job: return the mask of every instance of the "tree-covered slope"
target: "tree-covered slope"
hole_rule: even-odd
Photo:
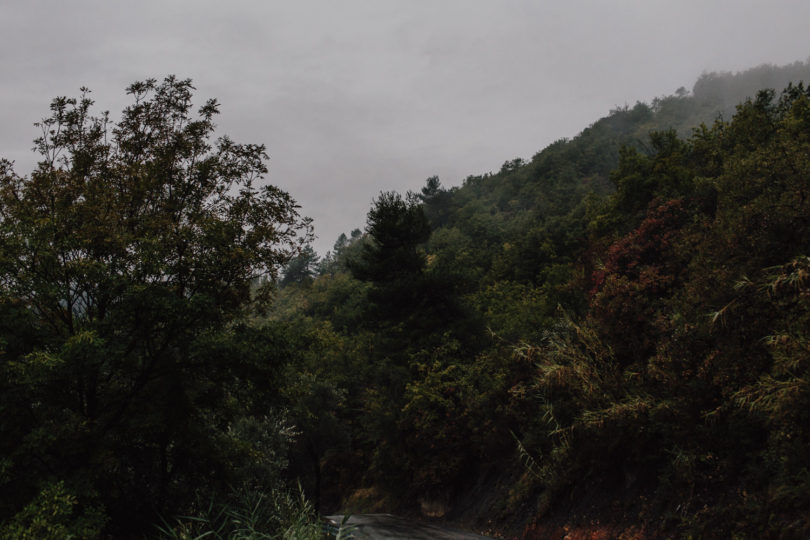
[[[641,523],[650,535],[676,531],[698,535],[717,527],[750,536],[774,534],[808,509],[800,464],[806,452],[800,419],[789,412],[804,402],[803,333],[804,257],[807,252],[807,91],[791,86],[784,94],[750,92],[763,80],[810,79],[807,63],[778,68],[764,66],[744,73],[703,75],[693,90],[613,111],[572,139],[555,142],[528,161],[512,160],[496,173],[468,177],[460,187],[443,188],[437,178],[428,179],[422,192],[403,197],[387,192],[375,200],[365,232],[342,237],[317,276],[282,288],[276,317],[336,333],[348,378],[321,365],[314,369],[348,393],[340,414],[346,431],[343,446],[322,451],[315,459],[341,481],[328,489],[337,504],[360,504],[358,492],[390,497],[400,509],[428,507],[463,516],[464,494],[486,485],[502,494],[488,511],[503,523],[518,522],[537,512],[536,534],[544,534],[542,515],[558,516],[578,493],[600,494],[592,516],[606,518],[606,500],[626,494],[614,519]],[[429,237],[416,225],[421,213],[431,226]],[[396,272],[370,274],[367,268],[397,268]],[[729,114],[728,101],[739,98],[740,104]],[[806,521],[790,525],[806,531]]]

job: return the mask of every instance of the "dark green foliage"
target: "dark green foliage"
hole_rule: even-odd
[[[430,234],[430,227],[421,207],[412,196],[404,199],[396,192],[384,192],[375,200],[367,218],[366,232],[370,237],[370,241],[363,244],[362,252],[357,259],[350,261],[350,268],[355,278],[376,283],[391,282],[421,273],[425,265],[425,254],[418,250],[418,246],[426,241]]]
[[[303,284],[307,285],[311,283],[318,270],[320,264],[317,254],[311,246],[306,245],[299,254],[290,261],[284,269],[283,276],[279,285],[284,286],[293,283]]]
[[[211,142],[217,105],[212,99],[192,114],[192,83],[170,77],[159,83],[153,80],[132,84],[127,90],[133,101],[117,123],[93,114],[87,90],[78,99],[56,98],[36,144],[43,159],[30,177],[19,178],[4,161],[0,174],[0,295],[4,307],[2,334],[2,461],[0,519],[7,520],[59,479],[68,497],[78,496],[78,508],[105,508],[109,519],[106,530],[118,536],[136,534],[160,512],[185,510],[198,490],[215,490],[239,479],[241,465],[250,463],[262,440],[239,440],[238,422],[260,420],[270,412],[275,372],[284,360],[282,337],[271,330],[253,330],[231,325],[266,296],[267,287],[252,287],[260,278],[271,277],[309,235],[307,220],[301,220],[291,197],[273,186],[258,184],[266,172],[264,147],[237,144],[226,138]]]
[[[554,419],[557,434],[534,449],[555,456],[545,469],[550,488],[581,486],[576,474],[590,474],[596,482],[629,483],[643,477],[663,506],[679,501],[681,512],[671,518],[693,534],[722,529],[747,536],[773,536],[789,523],[791,536],[807,534],[807,486],[802,461],[808,450],[796,411],[804,410],[803,325],[807,226],[810,210],[806,202],[810,125],[807,121],[808,94],[801,86],[789,88],[778,101],[767,91],[741,105],[732,121],[697,131],[692,139],[656,145],[657,152],[649,157],[627,153],[615,177],[620,178],[604,222],[619,224],[606,230],[621,231],[629,224],[638,224],[605,249],[583,327],[569,323],[579,339],[564,338],[572,331],[556,331],[546,345],[530,351],[541,360],[538,391],[546,398],[547,416]],[[642,201],[653,200],[640,223],[637,210]],[[644,194],[638,203],[627,204],[628,195]],[[611,468],[619,467],[625,478],[613,478]],[[714,194],[706,198],[708,184]]]
[[[462,186],[446,189],[432,176],[415,198],[383,193],[373,204],[364,238],[340,239],[325,271],[297,301],[310,322],[327,321],[339,337],[332,349],[344,359],[338,371],[356,374],[336,386],[348,390],[342,411],[353,461],[326,460],[346,487],[384,486],[402,501],[448,500],[471,489],[470,479],[494,469],[509,472],[520,461],[531,466],[502,502],[503,517],[525,499],[541,493],[544,509],[566,513],[566,501],[587,497],[616,500],[625,513],[661,535],[712,536],[717,530],[748,537],[806,535],[808,529],[805,418],[805,259],[810,245],[808,92],[799,84],[779,95],[754,83],[765,71],[778,78],[806,71],[805,63],[778,70],[765,67],[734,76],[704,75],[693,90],[617,109],[570,140],[556,141],[529,160],[508,160],[498,172],[468,177]],[[639,495],[646,502],[637,507],[630,498]]]
[[[348,264],[350,260],[356,259],[359,255],[358,251],[362,249],[363,241],[363,234],[360,229],[356,229],[351,233],[351,237],[347,237],[345,233],[342,233],[334,244],[333,251],[328,252],[323,258],[319,266],[319,274],[323,275],[328,274],[333,275],[339,272],[349,272]]]
[[[808,287],[810,240],[810,94],[802,84],[758,92],[762,81],[805,72],[805,63],[779,69],[763,67],[738,75],[706,75],[689,91],[615,109],[571,140],[558,140],[528,160],[510,159],[495,173],[468,177],[461,186],[447,189],[431,176],[419,194],[380,193],[368,213],[365,231],[341,235],[322,260],[308,247],[309,229],[287,194],[258,184],[265,172],[263,147],[210,140],[217,105],[210,101],[192,116],[189,81],[148,81],[129,88],[135,102],[117,124],[91,114],[89,98],[55,100],[37,146],[45,159],[29,178],[18,178],[8,162],[0,162],[0,513],[4,536],[138,535],[161,513],[166,536],[242,534],[265,537],[317,534],[312,509],[328,510],[372,492],[412,512],[419,501],[462,502],[482,478],[511,478],[491,516],[509,522],[520,507],[568,514],[567,501],[596,500],[597,520],[616,509],[658,536],[726,534],[745,537],[808,536],[808,491]],[[309,502],[291,499],[283,484],[296,478]],[[600,511],[599,499],[617,502]]]
[[[234,492],[224,501],[212,501],[202,506],[195,515],[177,518],[170,523],[165,520],[161,526],[156,527],[161,539],[176,540],[212,538],[224,539],[279,540],[293,539],[298,540],[322,540],[325,536],[317,513],[301,491],[296,498],[289,491],[276,490],[268,493],[262,492]]]
[[[102,509],[95,507],[82,507],[79,503],[79,498],[74,494],[67,492],[63,482],[57,482],[45,486],[40,493],[6,524],[0,530],[3,538],[24,539],[60,540],[66,538],[93,538],[101,536],[107,519]]]

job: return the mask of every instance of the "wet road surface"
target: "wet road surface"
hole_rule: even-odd
[[[355,527],[352,533],[357,540],[392,540],[396,539],[423,540],[464,540],[487,539],[487,537],[454,529],[426,523],[417,522],[387,514],[362,514],[350,516],[348,524]],[[326,517],[337,523],[341,523],[343,515],[332,515]]]

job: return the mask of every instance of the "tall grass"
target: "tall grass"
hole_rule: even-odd
[[[298,493],[294,494],[287,490],[279,489],[267,493],[259,492],[246,492],[235,494],[230,502],[223,504],[210,502],[195,515],[176,517],[172,523],[165,521],[157,527],[159,539],[164,540],[322,540],[325,536],[320,522],[312,505],[305,497],[299,485]]]

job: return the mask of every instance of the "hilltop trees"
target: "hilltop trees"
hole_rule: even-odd
[[[192,82],[171,78],[133,83],[127,90],[133,101],[114,123],[105,112],[95,116],[87,89],[77,99],[55,98],[35,145],[42,158],[32,175],[19,178],[6,161],[0,168],[0,301],[3,307],[0,406],[2,474],[0,478],[0,518],[8,517],[39,492],[48,493],[59,479],[59,489],[78,497],[79,509],[95,507],[112,518],[111,531],[136,530],[153,512],[184,508],[193,496],[195,482],[204,487],[236,481],[237,464],[253,452],[229,427],[238,417],[261,419],[267,414],[273,373],[283,358],[283,346],[265,346],[280,337],[234,325],[249,307],[266,299],[267,287],[253,288],[263,277],[272,277],[310,235],[308,221],[300,217],[292,197],[262,180],[267,172],[264,146],[236,143],[225,137],[212,141],[217,103],[212,99],[192,113]]]

